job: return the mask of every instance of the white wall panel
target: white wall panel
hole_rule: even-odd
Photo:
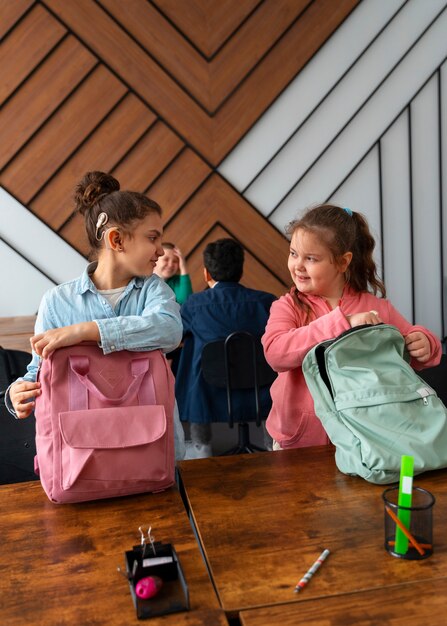
[[[340,206],[349,207],[351,210],[361,212],[367,219],[372,233],[376,242],[376,247],[374,257],[380,273],[382,265],[381,238],[381,232],[382,228],[380,210],[380,194],[379,151],[376,145],[367,155],[349,177],[331,197],[330,201]]]
[[[403,4],[404,0],[363,0],[299,74],[219,167],[219,172],[239,190],[245,189],[264,166],[289,138],[340,79],[349,68]]]
[[[1,285],[2,295],[0,301],[0,316],[32,315],[36,313],[42,296],[46,290],[53,286],[53,283],[8,246],[4,242],[0,241],[0,253]]]
[[[381,140],[381,157],[383,224],[384,278],[388,297],[402,314],[413,323],[413,307],[412,284],[413,275],[412,260],[411,198],[410,190],[409,143],[409,117],[407,109],[395,122]]]
[[[373,43],[300,129],[290,140],[262,173],[248,188],[244,194],[263,214],[269,214],[326,149],[337,135],[364,104],[389,73],[394,68],[439,12],[444,4],[444,0],[433,0],[429,3],[410,2],[398,13],[385,30]]]
[[[445,10],[411,51],[350,123],[272,215],[270,219],[278,228],[291,219],[298,209],[313,203],[322,201],[329,197],[350,172],[404,109],[418,90],[436,69],[440,66],[447,56],[447,11]]]
[[[413,237],[414,259],[415,317],[416,323],[423,323],[435,332],[441,335],[442,329],[441,304],[441,253],[440,242],[441,232],[440,209],[439,148],[438,81],[435,75],[412,103],[410,110],[411,120],[412,197],[413,201]]]
[[[0,187],[0,204],[1,210],[0,237],[49,277],[55,284],[60,283],[80,275],[86,266],[86,259],[81,255],[20,203],[4,189]]]

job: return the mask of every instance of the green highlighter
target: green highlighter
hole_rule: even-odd
[[[414,466],[414,460],[412,456],[403,455],[401,458],[401,465],[399,489],[398,500],[398,506],[411,507],[412,503],[413,470]],[[396,525],[395,544],[395,552],[402,555],[407,553],[408,549],[408,540],[400,528]],[[398,509],[398,518],[409,531],[410,529],[411,511],[408,510]]]

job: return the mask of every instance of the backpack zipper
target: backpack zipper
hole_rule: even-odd
[[[423,403],[426,407],[429,404],[427,398],[427,396],[433,395],[433,390],[432,390],[428,387],[422,387],[415,391],[422,397]]]

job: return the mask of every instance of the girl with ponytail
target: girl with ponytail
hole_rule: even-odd
[[[273,303],[265,333],[262,340],[267,361],[279,375],[270,389],[273,403],[266,425],[274,441],[274,449],[302,447],[331,443],[314,411],[313,401],[304,379],[301,364],[307,352],[321,341],[332,339],[348,329],[359,325],[384,323],[396,326],[403,335],[415,369],[437,365],[441,357],[441,345],[439,339],[424,327],[411,325],[392,305],[386,298],[385,286],[378,275],[373,256],[375,244],[366,219],[362,214],[330,204],[323,204],[307,210],[303,216],[290,224],[286,230],[291,237],[288,266],[294,284],[290,292]]]

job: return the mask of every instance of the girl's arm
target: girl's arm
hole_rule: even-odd
[[[98,326],[94,321],[90,322],[84,322],[58,328],[52,328],[35,335],[31,339],[31,346],[34,352],[39,356],[43,358],[48,358],[54,350],[60,348],[78,344],[84,341],[94,341],[98,342],[100,337]]]
[[[183,328],[178,305],[173,292],[162,280],[149,280],[143,285],[140,297],[141,304],[137,314],[127,315],[94,320],[98,327],[100,336],[100,346],[105,354],[121,350],[150,350],[161,349],[165,352],[169,352],[175,349],[181,341]]]
[[[292,304],[291,299],[286,296],[273,303],[270,311],[270,315],[262,341],[266,358],[271,367],[278,372],[285,371],[299,367],[308,351],[321,341],[331,338],[350,328],[349,322],[338,307],[306,325],[303,325],[304,315]]]
[[[40,358],[34,351],[30,362],[27,367],[27,372],[21,377],[12,383],[6,391],[5,396],[5,405],[9,412],[17,418],[20,419],[28,417],[34,408],[34,399],[40,392],[40,383],[36,382],[37,374]],[[51,315],[46,303],[46,296],[44,295],[41,302],[37,316],[34,330],[36,335],[52,324]]]
[[[175,292],[176,298],[179,305],[182,305],[193,292],[190,277],[188,274],[182,274],[178,276],[178,285]]]
[[[185,260],[183,255],[179,248],[175,247],[174,250],[173,250],[177,257],[179,262],[179,273],[180,275],[184,275],[188,274],[188,273]]]

